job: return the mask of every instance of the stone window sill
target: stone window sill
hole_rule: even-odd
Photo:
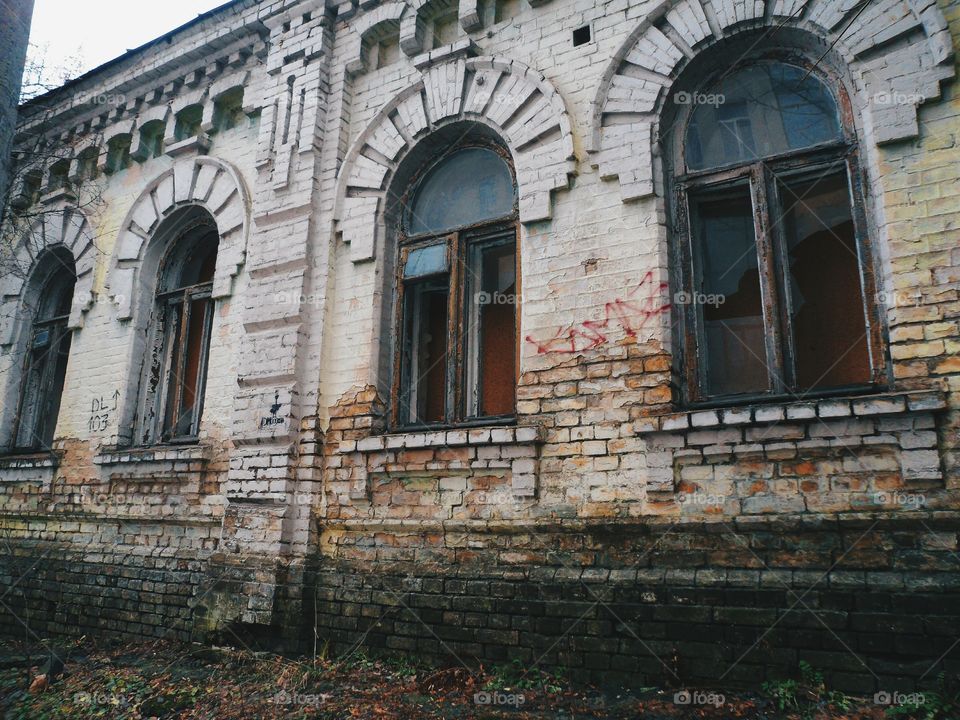
[[[24,453],[18,454],[0,455],[0,470],[35,469],[54,469],[58,467],[60,463],[60,459],[59,455],[52,453]]]
[[[665,432],[682,432],[690,430],[706,430],[722,428],[820,419],[829,420],[895,415],[913,412],[928,412],[942,410],[947,407],[945,393],[940,390],[919,390],[914,391],[835,397],[767,404],[758,404],[712,409],[698,409],[641,418],[633,424],[637,435]]]
[[[192,444],[183,446],[171,445],[164,445],[144,447],[118,448],[103,448],[94,458],[94,463],[98,465],[114,465],[148,463],[191,462],[206,463],[209,459],[209,447],[204,445]]]

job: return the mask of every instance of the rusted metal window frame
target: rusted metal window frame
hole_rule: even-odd
[[[730,395],[707,395],[704,351],[706,343],[699,313],[694,305],[680,310],[680,369],[684,384],[681,396],[686,406],[725,405],[803,395],[825,396],[877,390],[889,384],[889,368],[874,271],[875,258],[869,236],[865,205],[864,181],[849,95],[839,79],[792,51],[773,51],[747,60],[725,73],[732,73],[754,64],[772,60],[800,66],[817,77],[833,93],[837,103],[842,139],[755,160],[690,172],[667,172],[675,234],[675,268],[673,276],[679,290],[692,295],[696,288],[695,241],[691,220],[691,196],[701,191],[747,186],[752,201],[764,319],[765,340],[770,383],[767,392]],[[779,208],[778,177],[796,179],[819,172],[825,176],[845,172],[850,195],[850,209],[857,251],[871,377],[868,383],[819,389],[800,388],[796,381],[796,366],[790,310],[783,291],[789,279],[782,223],[773,223],[771,208]],[[692,115],[689,111],[680,126],[672,166],[685,168],[686,129]],[[699,84],[711,88],[712,78]]]
[[[396,233],[398,258],[395,273],[394,326],[396,330],[393,358],[393,372],[389,421],[392,428],[406,430],[514,423],[516,418],[514,398],[514,412],[505,415],[468,417],[466,405],[466,376],[465,359],[467,339],[465,329],[467,275],[470,271],[467,265],[467,250],[475,245],[490,242],[491,236],[502,235],[504,243],[508,243],[507,234],[513,234],[517,299],[515,314],[515,384],[518,378],[520,354],[521,285],[519,212],[516,175],[509,152],[499,144],[478,140],[472,143],[459,145],[457,149],[480,147],[495,151],[508,164],[514,189],[514,206],[509,215],[437,233],[406,234],[405,223],[408,203],[414,199],[421,182],[439,163],[429,163],[409,182],[409,191],[400,199],[401,213]],[[432,275],[449,275],[447,319],[447,358],[445,417],[441,422],[410,422],[402,416],[400,398],[404,395],[405,351],[407,343],[405,317],[406,285],[424,281],[431,274],[406,280],[403,275],[406,262],[411,250],[440,243],[446,243],[448,266],[446,272]],[[478,327],[472,331],[479,334]]]

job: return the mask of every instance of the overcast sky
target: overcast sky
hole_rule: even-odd
[[[31,32],[32,51],[41,55],[48,70],[48,78],[61,79],[56,69],[78,65],[80,74],[151,40],[189,21],[202,13],[224,4],[225,0],[36,0]]]

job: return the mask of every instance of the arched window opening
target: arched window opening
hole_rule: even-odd
[[[73,261],[69,253],[50,251],[39,260],[28,297],[33,298],[33,317],[28,331],[20,398],[14,423],[13,436],[14,451],[38,451],[51,449],[63,391],[72,333],[68,328],[68,323],[76,279]]]
[[[178,232],[176,239],[162,261],[157,287],[150,344],[147,349],[146,388],[139,440],[145,444],[161,442],[191,442],[197,440],[201,418],[215,303],[211,296],[219,239],[216,227],[209,217],[191,218],[191,224]]]
[[[846,102],[842,87],[798,60],[755,59],[692,92],[679,147],[675,151],[674,194],[679,259],[678,278],[682,287],[685,350],[683,354],[689,399],[693,401],[831,392],[869,387],[882,379],[879,331],[853,127],[843,121]]]
[[[512,168],[501,149],[485,144],[457,148],[426,168],[418,182],[414,182],[403,204],[399,235],[398,323],[399,333],[394,420],[401,425],[453,424],[478,419],[513,418],[518,358],[517,330],[519,285],[516,187]]]

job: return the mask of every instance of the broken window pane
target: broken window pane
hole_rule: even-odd
[[[442,243],[413,249],[408,253],[403,275],[405,279],[420,277],[447,271],[447,243]]]
[[[424,423],[443,422],[446,417],[449,279],[445,277],[407,284],[404,294],[404,310],[405,346],[403,350],[404,389],[399,399],[401,413],[407,423]]]
[[[193,226],[182,232],[164,260],[158,285],[157,307],[147,383],[143,432],[139,433],[143,442],[194,440],[198,435],[202,409],[211,333],[215,306],[211,296],[218,246],[218,235],[207,219],[192,218]]]
[[[415,198],[407,213],[407,232],[411,235],[443,232],[489,220],[506,217],[513,213],[515,197],[512,173],[506,162],[493,149],[470,147],[454,152],[431,169],[416,191]]]
[[[802,68],[778,62],[765,62],[749,66],[724,78],[720,83],[709,90],[685,95],[695,106],[686,135],[686,163],[689,170],[700,170],[741,162],[751,162],[761,158],[810,147],[841,138],[837,107],[833,95],[815,75]]]
[[[505,242],[477,244],[470,249],[467,273],[470,291],[467,296],[466,319],[466,333],[467,415],[471,417],[507,415],[514,412],[516,379],[516,315],[518,302],[516,276],[516,245],[513,231]]]
[[[783,214],[783,229],[788,259],[788,272],[797,384],[804,389],[868,383],[870,379],[870,362],[858,252],[850,203],[850,192],[846,172],[799,180],[781,180],[778,184],[778,192]]]
[[[705,193],[691,200],[696,275],[693,292],[685,299],[701,317],[706,355],[702,360],[707,395],[720,395],[762,392],[769,388],[763,312],[752,203],[749,188],[745,186],[732,190]]]

